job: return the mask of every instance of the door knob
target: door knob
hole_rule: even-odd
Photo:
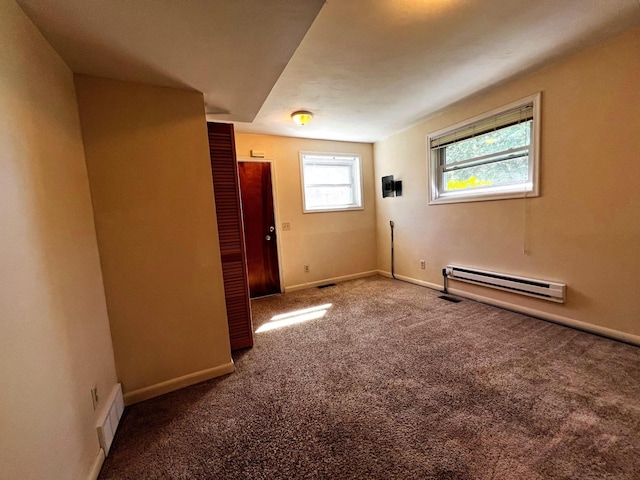
[[[268,242],[269,241],[271,240],[271,236],[270,235],[266,235],[265,238]]]

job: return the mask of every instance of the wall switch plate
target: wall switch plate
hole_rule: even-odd
[[[291,226],[290,222],[283,222],[282,225],[282,230],[285,231],[291,230]]]

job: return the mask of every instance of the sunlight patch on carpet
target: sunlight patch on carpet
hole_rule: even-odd
[[[333,304],[330,303],[304,309],[297,310],[290,312],[273,316],[268,323],[264,324],[257,329],[255,333],[261,333],[284,327],[285,327],[324,317]]]

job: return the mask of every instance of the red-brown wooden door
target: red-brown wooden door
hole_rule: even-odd
[[[252,298],[279,293],[281,292],[279,271],[271,169],[271,164],[267,162],[242,161],[238,163],[247,260],[250,294]]]

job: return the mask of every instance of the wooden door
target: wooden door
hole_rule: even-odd
[[[267,162],[248,162],[243,161],[239,164],[239,175],[247,260],[250,294],[251,298],[279,293],[281,292],[279,271],[271,169],[271,164]]]
[[[233,124],[208,123],[208,131],[213,182],[223,275],[230,341],[232,350],[253,346],[253,338],[244,234],[240,201],[238,173]]]

